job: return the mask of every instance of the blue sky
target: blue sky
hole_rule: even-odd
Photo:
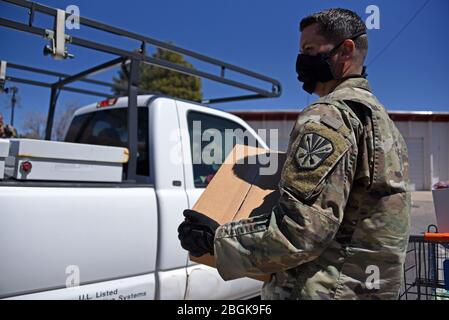
[[[431,0],[409,25],[397,37],[397,34],[427,0],[399,1],[384,0],[356,1],[304,1],[284,0],[276,1],[208,0],[144,1],[40,0],[42,4],[62,8],[74,3],[80,7],[81,15],[164,41],[172,41],[177,45],[272,77],[282,82],[283,92],[281,98],[229,103],[215,106],[225,109],[301,109],[317,98],[303,92],[297,80],[294,66],[297,53],[299,35],[298,24],[302,16],[330,7],[342,7],[355,10],[364,20],[370,15],[364,11],[368,5],[377,5],[380,10],[380,29],[369,30],[368,78],[376,95],[391,110],[416,110],[449,111],[448,95],[449,89],[448,73],[449,69],[449,0]],[[42,55],[42,49],[47,41],[41,38],[10,29],[0,28],[0,58],[7,61],[41,67],[66,73],[74,73],[114,57],[74,46],[69,46],[69,51],[75,55],[75,60],[57,61]],[[26,113],[33,112],[47,113],[49,90],[19,84],[20,96],[20,107],[17,111],[16,124],[20,129]],[[72,35],[89,37],[99,42],[123,46],[128,49],[138,48],[138,43],[100,35],[83,29],[70,31]],[[59,112],[72,103],[81,106],[101,99],[97,97],[62,92],[58,105]],[[244,93],[238,90],[207,82],[203,83],[205,97],[213,97]],[[26,12],[0,2],[0,16],[26,21]],[[8,97],[3,94],[0,98],[0,110],[9,121]],[[36,25],[49,28],[53,21],[39,14],[36,18]],[[94,78],[109,80],[116,71],[111,71]],[[202,64],[192,60],[196,67],[211,71]],[[28,74],[13,70],[15,75],[24,77]],[[370,63],[379,52],[383,52],[374,62]],[[396,38],[386,49],[385,47],[395,36]],[[39,77],[45,81],[52,78]]]

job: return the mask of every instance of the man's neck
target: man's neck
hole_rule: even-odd
[[[340,83],[344,81],[345,80],[332,80],[325,83],[319,83],[317,86],[316,94],[320,97],[322,97],[328,94],[334,90]]]
[[[343,74],[340,79],[336,80],[332,80],[325,83],[318,83],[317,86],[316,91],[315,93],[320,97],[322,97],[334,91],[337,86],[346,80],[348,76],[361,75],[363,71],[363,67],[358,67],[360,68],[351,68],[345,72]]]

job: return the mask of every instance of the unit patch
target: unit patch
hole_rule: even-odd
[[[314,133],[307,133],[302,136],[297,150],[295,155],[296,161],[300,169],[307,170],[312,170],[318,167],[328,157],[333,153],[334,149],[333,144],[329,140],[318,134]]]

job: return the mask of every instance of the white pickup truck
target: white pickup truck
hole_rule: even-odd
[[[226,129],[241,129],[254,138],[258,145],[267,148],[265,143],[248,124],[234,115],[197,104],[156,95],[138,96],[138,141],[137,178],[135,182],[86,182],[52,181],[51,176],[44,180],[0,178],[0,298],[28,299],[245,299],[259,295],[262,282],[246,278],[224,282],[215,269],[190,262],[186,251],[181,248],[177,236],[177,228],[183,219],[182,210],[192,207],[217,169],[216,165],[192,164],[193,141],[192,128],[194,121],[201,121],[202,130],[213,128],[222,132]],[[83,107],[75,113],[66,135],[66,142],[94,145],[126,146],[128,137],[127,120],[127,98],[119,98]],[[174,152],[178,152],[183,161],[174,161]],[[231,150],[222,150],[224,155]]]

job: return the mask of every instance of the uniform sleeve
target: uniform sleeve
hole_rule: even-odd
[[[229,280],[246,276],[257,276],[284,271],[313,260],[318,257],[334,238],[342,220],[354,176],[357,156],[357,135],[349,119],[336,108],[328,105],[319,105],[301,113],[291,134],[287,154],[287,159],[283,167],[279,185],[281,196],[277,204],[267,214],[222,225],[216,232],[214,244],[217,268],[223,279]]]

